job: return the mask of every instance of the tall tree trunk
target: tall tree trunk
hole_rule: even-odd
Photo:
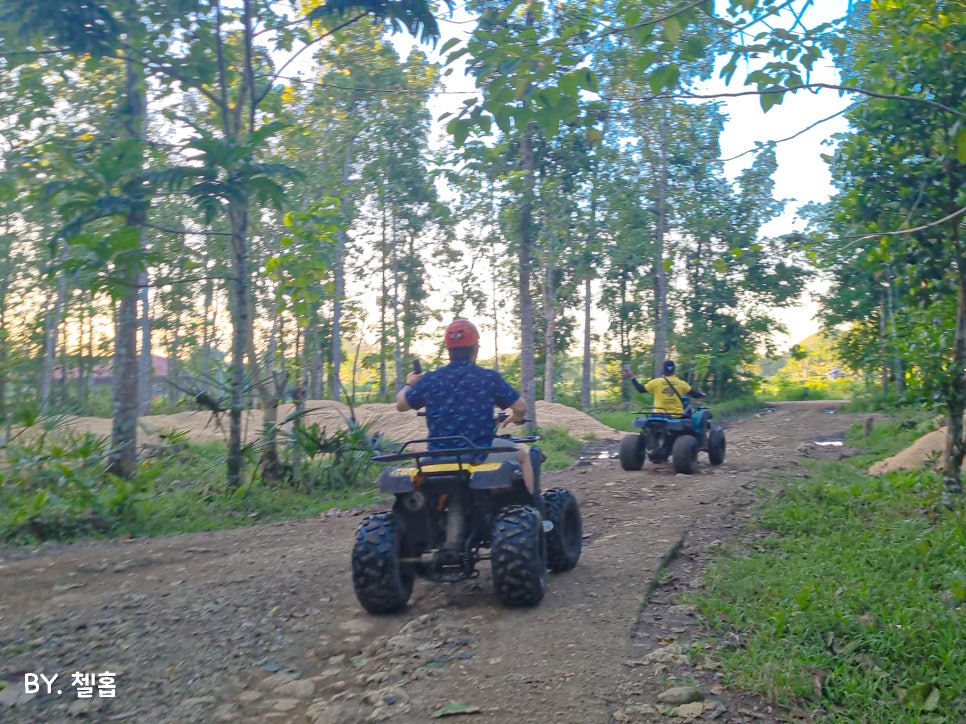
[[[0,410],[3,410],[2,426],[9,436],[9,430],[12,423],[11,409],[7,402],[9,347],[9,332],[7,328],[7,299],[10,277],[5,274],[0,281]]]
[[[91,297],[91,313],[88,318],[87,349],[87,365],[85,371],[85,393],[84,404],[86,409],[89,400],[95,389],[95,371],[97,364],[95,357],[94,338],[94,296],[92,292]]]
[[[341,385],[340,370],[342,363],[342,308],[345,282],[344,277],[344,259],[346,240],[344,231],[340,229],[338,235],[334,276],[334,305],[332,325],[331,355],[332,367],[330,371],[329,396],[333,400],[339,400],[341,395]]]
[[[668,354],[669,328],[667,297],[668,289],[667,274],[665,268],[664,249],[667,221],[668,165],[667,160],[669,128],[668,107],[666,99],[662,104],[662,115],[660,129],[660,164],[657,201],[658,215],[656,228],[653,272],[654,282],[655,325],[654,344],[654,375],[659,376],[662,371],[662,365]]]
[[[549,260],[544,269],[545,279],[543,294],[544,311],[546,322],[546,326],[544,338],[545,360],[544,371],[544,401],[553,402],[554,398],[554,341],[556,317],[556,312],[553,275],[554,271]]]
[[[591,345],[592,341],[592,301],[591,294],[593,271],[593,260],[597,240],[596,235],[599,177],[599,161],[598,154],[594,154],[593,173],[591,183],[590,220],[588,235],[585,247],[584,316],[583,355],[581,377],[581,403],[584,411],[589,412],[593,404],[591,391],[592,383],[593,365]],[[606,134],[607,121],[605,119],[604,132]]]
[[[524,187],[520,213],[518,264],[518,291],[519,295],[521,352],[520,365],[521,395],[527,407],[527,413],[530,420],[529,429],[535,429],[538,423],[537,418],[535,384],[535,347],[533,317],[533,306],[531,292],[531,248],[533,241],[534,170],[535,166],[530,133],[528,129],[521,134],[521,162],[524,173]]]
[[[168,349],[167,372],[165,394],[167,401],[172,405],[176,403],[181,392],[171,383],[180,377],[180,348],[182,332],[181,311],[180,309],[174,313],[173,328],[171,334],[171,338]]]
[[[402,360],[411,360],[411,352],[415,334],[417,301],[413,297],[414,286],[412,276],[415,272],[411,269],[407,276],[402,308]],[[411,231],[408,235],[408,259],[417,260],[416,241],[416,233]],[[398,384],[402,384],[408,371],[404,364]]]
[[[890,372],[888,357],[886,326],[887,312],[885,295],[880,296],[879,313],[879,347],[881,363],[881,388],[883,393],[887,393],[889,388]]]
[[[947,398],[948,419],[943,464],[943,484],[942,501],[948,508],[963,508],[964,498],[962,476],[962,466],[966,449],[963,418],[966,407],[966,254],[959,230],[960,220],[956,218],[951,225],[956,256],[956,272],[958,285],[956,326],[950,372],[949,388]]]
[[[53,383],[57,357],[57,348],[66,302],[67,287],[66,280],[66,273],[61,269],[57,275],[57,285],[53,302],[48,304],[44,319],[44,350],[38,387],[39,399],[39,410],[42,415],[50,414],[52,405]],[[69,252],[66,242],[62,248],[60,256],[61,261],[65,261]]]
[[[152,393],[153,362],[152,357],[150,303],[147,272],[142,270],[138,275],[140,310],[141,314],[140,321],[141,345],[139,356],[138,380],[139,392],[139,415],[149,415]],[[146,247],[146,229],[142,229],[141,235],[142,249]]]
[[[138,288],[139,268],[129,263],[126,267],[118,270],[123,295],[120,300],[115,333],[115,349],[112,375],[113,393],[112,416],[112,450],[109,462],[109,471],[122,477],[131,478],[136,472],[137,425],[138,415],[138,373],[137,344],[139,292]],[[129,54],[125,62],[127,126],[126,130],[130,138],[144,141],[147,115],[147,100],[142,69]],[[125,225],[139,229],[139,243],[143,249],[145,241],[145,208],[139,203],[126,216]],[[132,26],[138,10],[136,0],[129,0],[125,11],[126,19]],[[139,193],[135,187],[131,194],[135,196]]]
[[[592,318],[591,283],[589,273],[584,282],[584,324],[582,370],[581,379],[581,403],[583,411],[589,413],[593,404],[591,392],[592,388],[592,371],[593,367],[591,342],[592,338],[591,328]]]
[[[229,168],[228,184],[232,191],[228,201],[228,213],[231,237],[231,277],[229,283],[230,312],[232,327],[230,399],[229,408],[229,445],[227,467],[227,483],[230,488],[241,487],[244,462],[242,451],[243,436],[242,419],[247,406],[246,373],[245,356],[249,356],[249,365],[258,365],[252,353],[251,274],[248,232],[249,212],[249,195],[247,185],[240,172]],[[229,85],[222,32],[223,28],[223,16],[220,2],[215,2],[219,105],[223,132],[226,138],[239,139],[242,133],[242,113],[247,110],[245,117],[248,133],[253,133],[255,120],[254,111],[255,95],[253,75],[252,38],[252,10],[250,0],[243,0],[243,41],[246,55],[237,105],[233,109],[228,100]]]
[[[622,271],[620,275],[619,292],[620,297],[619,330],[620,359],[622,364],[629,363],[631,359],[631,354],[627,315],[627,271]],[[631,399],[631,382],[621,375],[621,395],[624,403],[629,403]]]
[[[214,280],[210,276],[205,281],[204,294],[204,303],[202,337],[202,353],[201,372],[206,385],[211,375],[211,364],[212,340],[217,319],[217,307],[214,303]],[[209,324],[209,310],[211,310],[211,321]]]
[[[392,283],[393,287],[392,308],[393,338],[394,342],[393,353],[395,376],[395,389],[399,389],[405,378],[405,374],[402,358],[400,306],[400,267],[397,232],[397,222],[393,201],[390,197],[392,252]]]
[[[341,227],[337,233],[336,258],[334,268],[334,293],[333,314],[331,336],[331,363],[329,391],[329,398],[333,400],[339,400],[341,395],[342,337],[342,311],[345,283],[345,258],[346,236],[345,232]],[[352,154],[355,140],[354,136],[348,139],[346,143],[341,182],[341,190],[344,196],[347,192],[347,187],[351,171]]]
[[[85,370],[86,366],[84,356],[85,345],[84,344],[85,322],[89,312],[92,314],[92,310],[86,310],[83,304],[79,304],[75,326],[78,333],[77,356],[77,377],[75,387],[77,397],[78,409],[85,410]]]
[[[284,476],[284,467],[278,454],[277,439],[277,427],[279,402],[285,388],[287,375],[276,370],[276,360],[283,321],[281,313],[276,313],[271,332],[266,356],[265,379],[262,385],[263,415],[261,466],[263,480],[268,483],[278,483]]]
[[[309,399],[318,400],[323,399],[323,388],[325,355],[319,338],[321,336],[317,322],[313,327],[306,331],[306,345],[311,344],[311,352],[312,356],[311,369]]]
[[[494,349],[494,370],[499,372],[500,368],[499,355],[499,308],[498,304],[499,300],[497,279],[498,275],[496,260],[496,235],[491,232],[490,244],[491,294],[493,302],[493,327]]]
[[[115,346],[112,375],[113,398],[112,411],[112,450],[109,468],[112,473],[124,477],[133,477],[136,471],[136,456],[138,405],[138,365],[137,352],[138,306],[139,296],[136,283],[137,272],[129,272],[123,275],[125,290],[119,302],[115,332]],[[137,218],[129,217],[127,223],[131,225],[139,223]]]
[[[387,364],[388,344],[387,336],[388,332],[387,325],[387,308],[388,294],[386,252],[388,242],[387,237],[386,206],[383,200],[382,206],[381,221],[382,242],[380,266],[381,276],[380,319],[380,357],[379,390],[380,398],[384,399],[388,398]]]
[[[893,364],[897,399],[901,401],[904,396],[904,371],[901,357],[896,326],[895,313],[893,299],[893,285],[895,277],[890,268],[889,270],[887,293],[887,299],[889,323],[889,331],[893,355]]]
[[[231,225],[231,251],[232,273],[229,285],[232,328],[232,349],[229,420],[228,486],[237,489],[242,483],[243,464],[242,447],[242,419],[246,404],[246,379],[244,359],[249,348],[250,312],[250,275],[247,238],[248,200],[245,194],[239,192],[229,200],[228,213]],[[233,182],[238,184],[241,179],[233,178]]]

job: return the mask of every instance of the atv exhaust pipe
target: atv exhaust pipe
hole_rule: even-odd
[[[419,491],[414,491],[406,495],[402,500],[402,507],[408,512],[414,513],[423,509],[425,505],[426,501],[425,495]]]
[[[462,505],[462,500],[460,495],[451,495],[448,501],[448,509],[446,527],[446,539],[444,544],[444,548],[457,552],[462,550],[465,533],[465,526],[464,513]]]

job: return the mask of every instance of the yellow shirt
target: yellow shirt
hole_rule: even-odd
[[[672,374],[671,376],[654,378],[644,385],[645,389],[654,396],[654,412],[682,415],[684,412],[681,400],[678,396],[688,394],[691,390],[690,384]],[[671,389],[672,385],[677,390],[677,394]]]

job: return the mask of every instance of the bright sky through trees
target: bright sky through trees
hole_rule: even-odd
[[[847,129],[841,113],[854,99],[830,89],[786,95],[781,105],[774,106],[766,113],[762,110],[759,97],[739,82],[751,68],[740,66],[731,84],[727,85],[717,76],[727,58],[720,58],[711,79],[696,86],[693,93],[703,96],[718,96],[729,119],[720,138],[722,159],[734,159],[724,164],[728,177],[734,179],[750,164],[757,144],[775,142],[778,164],[775,180],[775,196],[788,201],[784,213],[763,227],[763,235],[775,236],[805,227],[795,213],[803,204],[827,201],[832,191],[828,167],[822,156],[831,153],[832,136]],[[464,74],[461,67],[455,67],[452,73],[443,76],[443,90],[429,102],[433,117],[458,110],[464,100],[476,94],[472,80]],[[780,346],[800,341],[818,330],[819,324],[813,317],[817,308],[807,291],[797,307],[776,311],[776,316],[789,328],[789,334],[781,337]],[[843,17],[849,10],[850,0],[823,0],[809,7],[802,19],[810,26]],[[442,46],[449,38],[467,38],[475,20],[458,6],[452,17],[441,16]],[[829,59],[825,59],[815,68],[811,81],[835,84],[839,81],[838,72]],[[417,44],[409,36],[397,35],[391,40],[403,58]],[[443,124],[436,124],[433,132],[434,144],[437,148],[448,141]],[[813,291],[825,285],[819,281],[812,285]]]

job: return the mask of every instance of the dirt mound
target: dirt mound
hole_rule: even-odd
[[[228,416],[226,412],[216,416],[206,411],[187,411],[171,414],[140,417],[139,443],[158,443],[163,437],[174,433],[187,432],[192,440],[203,442],[228,439]],[[361,423],[371,423],[374,431],[396,441],[426,437],[425,419],[411,412],[398,413],[392,403],[368,403],[355,408],[356,418]],[[561,404],[537,401],[538,420],[541,426],[561,426],[578,439],[618,440],[622,434],[580,411]],[[330,432],[346,425],[351,413],[350,408],[343,403],[325,400],[310,400],[305,402],[306,412],[303,418],[305,424],[316,424]],[[88,433],[107,438],[111,433],[111,419],[88,417],[71,417],[64,420],[63,428],[78,433]],[[263,416],[262,410],[250,410],[243,415],[243,436],[246,441],[253,441],[261,437]],[[291,421],[285,422],[294,412],[294,404],[279,405],[277,419],[284,429],[290,427]]]
[[[605,425],[594,418],[576,409],[557,403],[538,401],[537,406],[538,423],[542,426],[549,426],[553,425],[565,427],[571,435],[579,439],[590,437],[600,440],[620,440],[625,434]]]
[[[371,422],[375,431],[395,440],[415,439],[426,436],[425,419],[411,411],[403,413],[397,412],[394,404],[384,403],[369,403],[356,408],[357,416],[360,422]],[[608,439],[620,439],[621,433],[604,425],[592,417],[580,411],[561,404],[538,401],[537,406],[538,423],[542,426],[559,426],[564,428],[574,437],[579,439],[592,438],[601,440]]]
[[[874,463],[867,471],[869,475],[881,475],[889,472],[913,470],[920,469],[928,465],[929,461],[938,457],[940,459],[945,446],[946,426],[921,437],[910,446],[891,457]]]

